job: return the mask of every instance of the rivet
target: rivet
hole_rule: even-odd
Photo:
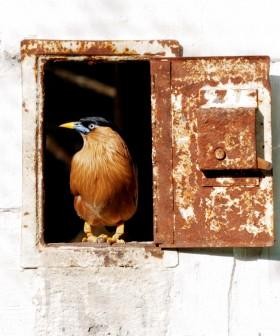
[[[215,154],[215,158],[218,160],[223,160],[226,156],[226,152],[221,148],[216,148],[214,154]]]

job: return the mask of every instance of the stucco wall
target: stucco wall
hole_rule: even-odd
[[[184,47],[184,55],[218,55],[267,54],[272,57],[271,77],[273,92],[272,106],[273,113],[276,225],[279,225],[279,170],[280,120],[279,116],[280,56],[279,32],[280,28],[278,1],[240,0],[229,1],[183,0],[102,1],[78,0],[67,1],[1,0],[0,5],[0,238],[0,334],[5,336],[28,335],[73,335],[116,336],[141,335],[196,336],[278,336],[280,332],[279,318],[280,304],[280,264],[279,241],[272,249],[238,249],[223,251],[213,250],[187,251],[165,251],[163,258],[149,256],[142,264],[138,263],[131,267],[108,266],[60,268],[20,269],[21,160],[21,78],[19,58],[19,42],[24,38],[77,39],[178,39]]]

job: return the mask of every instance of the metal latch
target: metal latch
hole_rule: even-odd
[[[256,142],[256,122],[257,100],[257,90],[203,90],[200,95],[207,101],[197,111],[199,166],[202,171],[213,170],[250,170],[263,169],[267,170],[271,169],[271,164],[263,159],[257,157]]]

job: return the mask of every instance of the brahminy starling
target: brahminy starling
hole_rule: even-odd
[[[137,206],[137,179],[134,165],[130,154],[125,142],[119,134],[114,129],[111,123],[105,119],[100,117],[89,117],[83,118],[76,122],[68,122],[59,126],[76,130],[80,133],[83,139],[83,147],[74,155],[71,163],[70,182],[70,189],[74,196],[74,207],[79,217],[85,221],[84,228],[85,236],[82,241],[116,243],[125,243],[120,237],[124,234],[124,222],[131,218],[135,213]],[[115,233],[110,234],[106,227],[116,226]]]

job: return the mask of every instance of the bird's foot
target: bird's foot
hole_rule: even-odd
[[[125,241],[122,239],[114,238],[114,236],[112,237],[108,237],[107,239],[107,243],[111,244],[109,245],[116,244],[125,244]]]
[[[108,238],[109,237],[105,234],[102,234],[98,236],[96,242],[99,243],[106,243]]]
[[[82,242],[103,243],[107,243],[111,245],[114,244],[125,244],[124,240],[119,238],[124,234],[124,225],[123,223],[118,225],[114,234],[110,237],[108,231],[104,228],[106,227],[100,227],[92,226],[85,222],[84,227],[84,231],[85,235],[82,240]]]
[[[83,237],[82,242],[104,243],[108,242],[107,241],[108,235],[105,233],[104,232],[105,228],[101,227],[93,227],[86,222],[85,221],[84,228],[85,237]]]
[[[107,239],[107,243],[109,243],[111,245],[116,243],[119,244],[125,244],[125,241],[123,239],[119,239],[124,233],[124,225],[123,223],[117,226],[115,234],[111,237],[108,237]]]
[[[107,242],[108,236],[104,234],[102,234],[98,236],[90,235],[88,235],[82,239],[82,242],[86,242],[101,243],[105,243]]]

